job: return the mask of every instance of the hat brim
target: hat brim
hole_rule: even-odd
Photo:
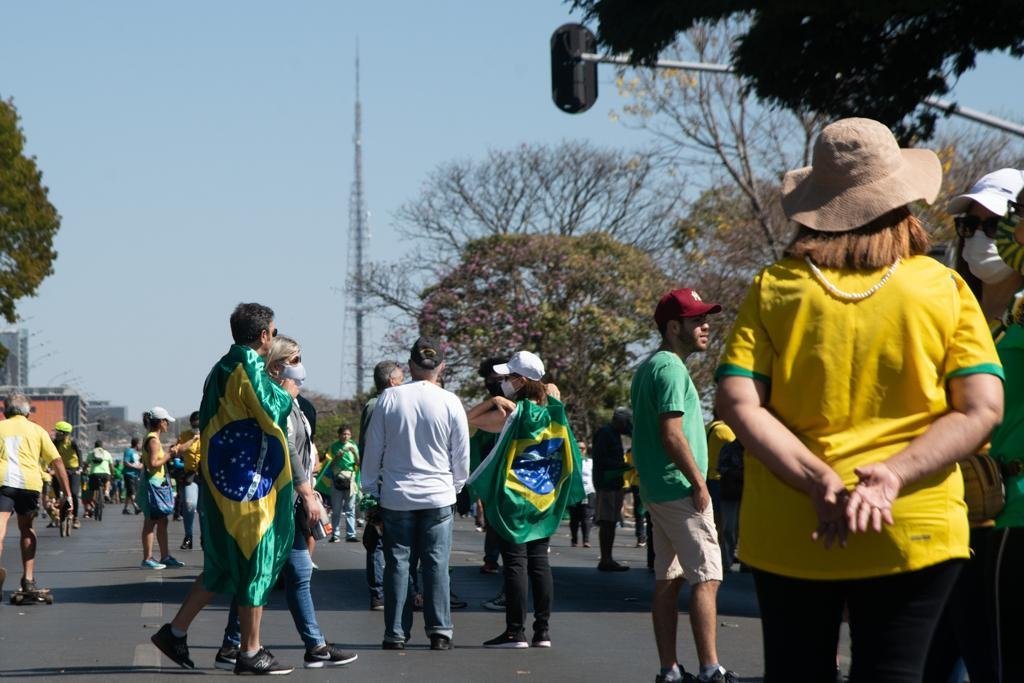
[[[981,192],[959,195],[950,200],[947,206],[947,212],[951,215],[957,215],[966,213],[972,201],[976,202],[988,210],[997,215],[1002,216],[1006,215],[1008,208],[1006,196],[992,192]]]
[[[722,312],[722,305],[715,303],[711,304],[705,303],[698,303],[693,305],[692,306],[692,312],[688,312],[684,317],[694,317],[711,314],[716,314]]]
[[[513,374],[508,364],[498,364],[493,366],[492,371],[494,374],[501,375],[506,375]]]
[[[892,210],[919,200],[930,204],[935,201],[941,186],[942,168],[939,158],[933,151],[924,149],[900,149],[902,164],[892,173],[864,184],[836,186],[822,181],[810,166],[790,171],[785,175],[782,185],[782,206],[787,217],[804,226],[823,232],[844,232],[864,226]]]

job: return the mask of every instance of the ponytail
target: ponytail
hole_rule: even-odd
[[[152,412],[148,411],[145,411],[142,416],[143,426],[148,430],[152,428],[151,424],[153,420]]]

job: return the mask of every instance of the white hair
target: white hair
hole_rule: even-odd
[[[11,417],[15,415],[29,416],[31,411],[30,402],[27,396],[19,392],[14,392],[7,395],[4,400],[4,416]]]

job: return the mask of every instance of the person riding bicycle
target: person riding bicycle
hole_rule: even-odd
[[[105,500],[109,495],[107,488],[111,478],[113,462],[113,456],[103,448],[102,440],[96,440],[94,448],[86,458],[86,465],[88,469],[88,488],[92,495],[94,515],[95,521],[102,521],[102,511]]]
[[[0,422],[0,555],[2,550],[8,522],[12,514],[17,514],[23,570],[21,585],[23,592],[37,591],[34,578],[34,563],[36,551],[36,535],[31,523],[38,509],[43,484],[42,469],[52,464],[56,479],[65,495],[63,505],[70,505],[71,493],[67,472],[57,449],[44,429],[28,420],[31,410],[28,398],[22,393],[11,393],[4,399],[4,414],[6,419]],[[6,570],[0,565],[0,602],[3,597],[2,593]]]
[[[54,425],[55,435],[53,442],[61,458],[69,480],[71,493],[73,522],[72,523],[73,528],[80,528],[79,513],[79,502],[82,490],[81,483],[81,468],[79,448],[76,441],[72,439],[71,435],[73,428],[71,424],[65,421],[59,421]]]

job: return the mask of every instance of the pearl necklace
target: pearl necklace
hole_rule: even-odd
[[[812,262],[810,258],[805,256],[805,260],[815,277],[824,288],[838,298],[849,301],[860,301],[866,299],[874,294],[884,286],[894,273],[900,262],[899,258],[892,264],[881,279],[873,286],[866,291],[853,293],[844,291],[839,289],[829,281],[817,266]]]

